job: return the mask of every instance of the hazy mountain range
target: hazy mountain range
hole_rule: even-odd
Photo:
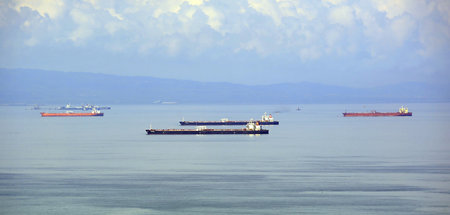
[[[449,87],[445,85],[434,85],[423,83],[406,83],[370,88],[356,88],[326,85],[306,82],[298,83],[287,83],[268,85],[246,85],[218,82],[202,82],[158,78],[143,76],[121,76],[91,73],[49,71],[29,69],[0,69],[0,104],[37,104],[41,105],[50,104],[149,104],[161,102],[174,102],[184,104],[204,103],[227,104],[294,104],[317,103],[369,103],[392,102],[396,103],[427,102],[445,102],[450,101]]]

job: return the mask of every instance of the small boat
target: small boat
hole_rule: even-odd
[[[343,116],[346,117],[370,117],[389,116],[412,116],[412,112],[409,112],[407,106],[406,108],[402,106],[401,105],[398,112],[379,112],[373,111],[366,113],[346,113],[348,112],[343,113]]]
[[[42,117],[83,117],[98,116],[102,116],[105,114],[95,109],[93,109],[92,112],[84,113],[77,113],[72,111],[68,111],[64,113],[50,113],[42,112],[40,113]]]
[[[207,126],[199,126],[195,129],[151,129],[151,128],[146,130],[148,136],[149,135],[195,135],[230,134],[268,134],[270,130],[264,129],[262,129],[261,125],[258,124],[258,122],[255,123],[251,122],[247,124],[245,128],[241,129],[209,129],[205,127]]]

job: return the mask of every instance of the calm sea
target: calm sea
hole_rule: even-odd
[[[26,107],[0,107],[0,214],[201,214],[421,214],[450,214],[450,104],[408,104],[413,117],[343,118],[341,113],[345,111],[396,111],[400,104],[301,105],[301,111],[296,111],[297,105],[171,105],[113,106],[111,110],[105,110],[105,117],[77,118],[41,118],[38,110],[30,110]],[[245,135],[223,136],[219,135],[187,136],[147,136],[144,130],[150,127],[156,128],[178,128],[179,120],[216,120],[227,118],[233,120],[258,119],[264,112],[271,113],[280,122],[280,126],[266,126],[270,131],[270,135],[252,136]]]

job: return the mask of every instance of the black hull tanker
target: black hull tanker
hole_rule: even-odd
[[[251,122],[246,125],[246,128],[240,129],[208,129],[204,126],[197,127],[196,129],[147,129],[146,131],[148,135],[211,135],[222,134],[226,135],[239,134],[268,134],[270,130],[264,129],[262,129],[260,125],[256,123]]]
[[[222,135],[231,134],[267,134],[270,132],[266,129],[263,129],[256,131],[257,130],[236,129],[206,129],[202,130],[190,129],[147,129],[146,131],[148,135],[201,135],[224,134]]]
[[[255,120],[243,121],[231,121],[225,118],[220,121],[179,121],[180,125],[185,126],[190,126],[209,125],[245,125],[251,122],[256,122],[260,125],[279,125],[279,121],[274,121],[274,120],[271,114],[270,115],[266,115],[266,113],[262,116],[261,120],[253,121]]]
[[[208,125],[212,126],[213,125],[245,125],[251,121],[179,121],[180,125],[185,126],[191,126]],[[279,125],[279,121],[268,122],[258,121],[254,121],[257,122],[261,125]]]

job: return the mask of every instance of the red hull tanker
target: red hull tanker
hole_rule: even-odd
[[[343,113],[343,116],[346,117],[370,117],[389,116],[412,116],[412,112],[409,112],[407,108],[405,108],[402,106],[399,110],[398,112],[385,112],[387,113],[372,111],[374,112],[366,113]]]
[[[42,117],[82,117],[99,116],[103,116],[104,114],[99,111],[95,110],[91,111],[93,112],[87,113],[76,113],[72,112],[60,113],[48,113],[42,112],[40,113]]]

